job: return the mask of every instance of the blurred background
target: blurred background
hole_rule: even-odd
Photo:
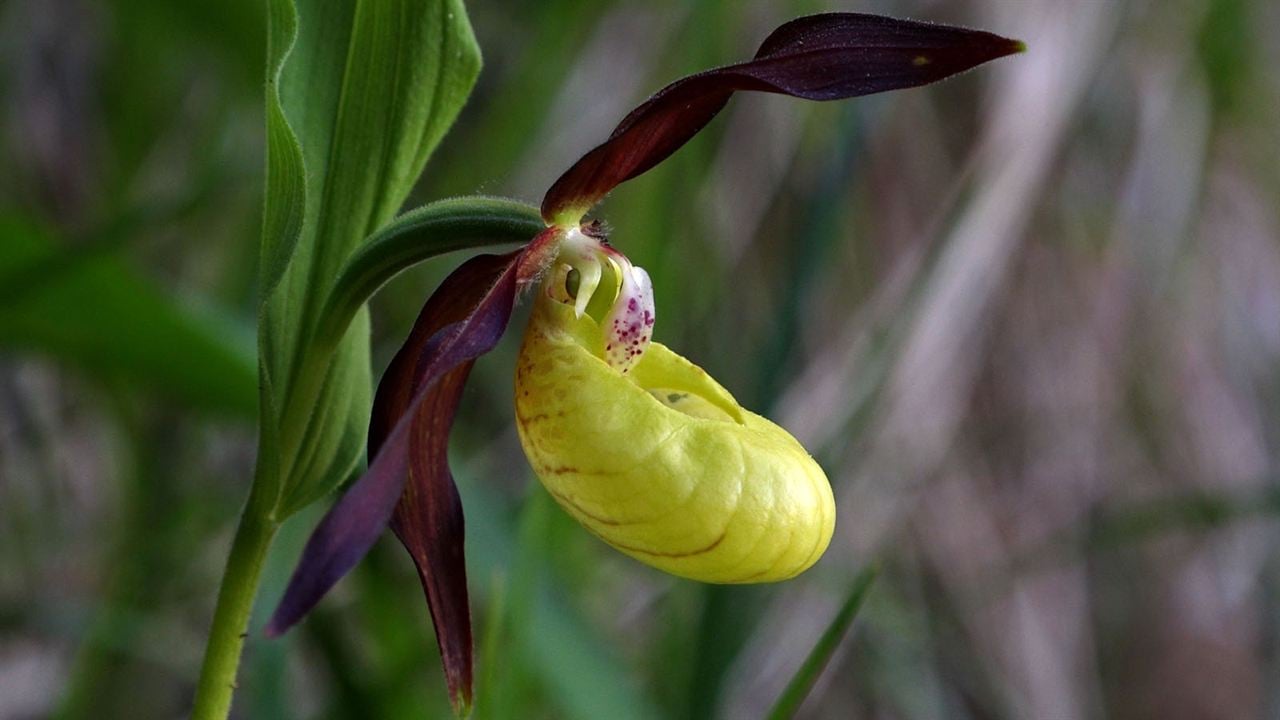
[[[532,480],[513,432],[511,390],[517,331],[476,367],[454,436],[453,459],[464,500],[484,718],[750,718],[762,716],[821,634],[861,569],[877,561],[882,572],[856,624],[800,712],[804,718],[1280,718],[1280,526],[1280,75],[1280,5],[1266,0],[873,0],[851,3],[786,0],[473,0],[469,5],[487,65],[461,120],[429,165],[412,202],[479,192],[537,201],[553,179],[647,94],[682,74],[748,56],[772,27],[797,14],[836,8],[972,25],[1027,41],[1031,50],[932,88],[829,104],[740,95],[708,130],[660,168],[616,191],[600,210],[620,246],[655,279],[660,339],[705,367],[746,405],[789,427],[826,467],[840,503],[836,535],[824,560],[794,582],[760,587],[712,587],[666,577],[614,552],[573,524]],[[0,10],[0,718],[178,718],[187,712],[223,563],[253,465],[255,268],[261,200],[263,11],[256,0],[9,0]],[[448,717],[449,710],[429,619],[411,563],[389,534],[306,622],[279,642],[250,633],[235,714],[245,718]],[[374,301],[376,367],[388,361],[428,293],[454,263],[446,259],[402,275]],[[291,519],[273,549],[258,613],[273,605],[319,511]]]

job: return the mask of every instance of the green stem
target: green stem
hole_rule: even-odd
[[[228,716],[236,683],[236,675],[252,609],[267,551],[279,525],[264,518],[251,497],[239,522],[222,582],[195,698],[192,720],[223,720]]]

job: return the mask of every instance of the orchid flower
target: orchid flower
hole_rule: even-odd
[[[317,526],[266,632],[276,636],[297,622],[360,560],[388,525],[410,552],[425,590],[454,707],[469,707],[472,681],[472,643],[463,551],[463,513],[446,458],[449,431],[473,361],[499,343],[518,297],[531,296],[533,307],[516,368],[515,415],[520,441],[536,475],[561,506],[591,533],[635,559],[675,575],[713,583],[770,582],[793,577],[819,560],[831,539],[835,518],[832,490],[821,468],[786,430],[746,410],[703,370],[653,339],[657,306],[649,276],[609,243],[599,223],[584,218],[616,186],[647,171],[679,149],[715,117],[736,91],[768,92],[811,100],[833,100],[928,84],[1023,49],[1022,44],[986,32],[858,14],[834,13],[803,17],[782,25],[765,39],[753,59],[685,77],[667,86],[627,115],[608,138],[577,161],[551,187],[540,206],[546,229],[522,248],[503,255],[479,255],[463,263],[432,294],[378,386],[369,436],[370,465]]]

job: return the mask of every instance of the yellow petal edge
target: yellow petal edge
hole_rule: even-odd
[[[604,361],[601,329],[591,315],[576,317],[573,308],[538,292],[516,369],[516,412],[520,440],[537,476],[556,501],[588,530],[623,553],[668,573],[709,583],[763,583],[792,578],[812,566],[827,549],[834,527],[834,502],[827,477],[802,446],[781,427],[740,407],[731,395],[700,368],[659,343],[653,343],[626,376]]]

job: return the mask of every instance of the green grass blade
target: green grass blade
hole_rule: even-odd
[[[839,611],[781,695],[767,717],[771,720],[784,720],[794,716],[852,624],[864,602],[877,575],[875,565],[865,569],[856,577],[849,594]]]

